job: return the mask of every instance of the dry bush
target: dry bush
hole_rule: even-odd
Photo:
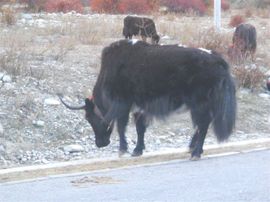
[[[101,23],[98,21],[84,19],[86,20],[80,20],[78,24],[77,22],[75,29],[77,30],[75,34],[75,38],[83,44],[89,44],[94,45],[103,43],[102,42],[102,41],[105,37],[104,29],[106,29],[107,25],[101,26],[100,27]],[[104,23],[103,21],[102,25]]]
[[[256,9],[256,15],[262,18],[270,18],[270,9],[268,8],[259,8],[261,9]]]
[[[253,15],[253,13],[251,9],[246,9],[245,12],[245,17],[248,18],[252,17]]]
[[[118,4],[119,0],[91,0],[91,9],[96,12],[103,13],[117,13],[118,9]]]
[[[270,1],[268,0],[254,0],[254,2],[257,8],[265,8],[270,7]]]
[[[133,1],[127,0],[121,0],[118,5],[118,12],[121,13],[128,13],[139,14],[143,14],[151,12],[151,6],[148,2],[150,1],[148,0],[131,0]]]
[[[205,0],[165,0],[161,1],[161,6],[163,6],[167,7],[169,12],[190,12],[190,10],[194,10],[196,12],[201,15],[205,14],[206,10],[206,5],[204,1]]]
[[[222,10],[226,11],[230,9],[230,2],[227,0],[221,0],[221,6]]]
[[[16,16],[15,16],[16,14],[14,9],[10,6],[7,6],[2,8],[1,7],[0,11],[2,15],[1,20],[3,24],[7,25],[11,25],[15,24],[16,20]]]
[[[32,45],[32,40],[34,36],[33,32],[29,32],[28,30],[20,30],[14,29],[7,32],[0,33],[1,40],[0,43],[1,50],[0,55],[0,71],[2,70],[6,72],[11,75],[18,76],[18,75],[25,76],[27,75],[34,76],[31,71],[29,64],[30,59],[32,56],[31,52],[33,48]]]
[[[192,45],[196,47],[202,47],[207,49],[216,51],[220,53],[221,54],[225,54],[227,53],[228,45],[229,44],[231,39],[229,34],[216,31],[214,27],[212,27],[212,28],[200,30],[198,35],[196,38],[190,45]]]
[[[17,46],[16,41],[14,44],[14,41],[10,41],[10,46],[5,48],[4,50],[0,55],[0,69],[1,69],[9,73],[9,74],[17,76],[18,75],[25,74],[26,66],[27,62],[26,58],[26,54],[23,51],[23,47],[21,47]]]
[[[126,13],[131,14],[129,13],[138,14],[147,14],[153,11],[158,10],[159,6],[159,0],[91,0],[91,7],[93,11],[101,13],[112,13],[110,14],[117,13]]]
[[[230,27],[236,27],[240,24],[245,22],[245,18],[241,15],[235,15],[231,17],[229,24]]]
[[[46,0],[19,0],[19,3],[23,3],[27,5],[28,10],[30,10],[34,12],[40,12],[44,10],[45,4],[48,1]]]
[[[65,12],[75,11],[81,13],[83,12],[83,8],[82,4],[80,0],[47,0],[46,4],[45,5],[45,11],[50,12],[62,12],[67,13]]]
[[[237,82],[240,88],[241,87],[245,88],[254,89],[259,88],[263,82],[265,78],[265,76],[263,72],[260,69],[255,66],[242,64],[243,65],[234,66],[232,69],[232,71],[236,78]]]

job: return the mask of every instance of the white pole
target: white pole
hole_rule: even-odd
[[[214,0],[214,24],[217,31],[220,31],[221,25],[221,0]]]

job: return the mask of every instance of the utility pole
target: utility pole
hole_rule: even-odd
[[[214,0],[214,24],[217,31],[220,31],[221,25],[221,0]]]

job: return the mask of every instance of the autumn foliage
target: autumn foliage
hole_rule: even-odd
[[[138,14],[148,14],[154,11],[157,11],[160,6],[167,8],[169,12],[188,12],[193,11],[201,15],[205,14],[207,8],[213,6],[213,0],[91,0],[91,6],[92,10],[96,12],[107,13],[124,13],[131,14],[129,13]],[[230,5],[227,0],[222,0],[221,5],[223,10],[226,10],[230,8]]]
[[[118,11],[118,5],[120,1],[118,0],[91,0],[91,9],[96,12],[103,13],[117,13]]]
[[[240,24],[244,22],[245,22],[245,18],[241,15],[235,15],[231,17],[229,24],[229,26],[234,27],[236,27]]]
[[[45,5],[45,11],[50,12],[63,12],[65,13],[71,11],[75,11],[81,13],[83,12],[83,7],[80,0],[47,0],[47,1]]]
[[[191,10],[192,10],[200,14],[204,14],[206,10],[206,5],[204,1],[205,0],[163,0],[162,3],[162,5],[167,7],[169,11],[176,12],[187,12]]]
[[[225,11],[230,9],[230,5],[229,0],[221,0],[221,9]],[[207,9],[213,9],[214,7],[214,0],[204,0],[204,2],[206,6],[207,7],[209,8]]]
[[[149,4],[147,3],[150,1],[146,0],[121,0],[118,6],[118,11],[121,13],[126,13],[141,14],[146,13],[151,11],[151,8]]]

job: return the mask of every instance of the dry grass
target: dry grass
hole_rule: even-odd
[[[113,41],[123,38],[122,33],[123,20],[124,16],[118,15],[95,15],[90,18],[86,16],[66,15],[60,15],[57,19],[56,23],[50,23],[45,26],[28,27],[28,30],[20,30],[10,29],[8,33],[4,32],[0,33],[0,47],[2,47],[2,51],[0,51],[0,58],[1,68],[14,75],[29,75],[43,78],[42,70],[37,74],[28,63],[30,56],[33,59],[40,57],[44,58],[49,57],[59,62],[63,61],[71,51],[75,50],[78,45],[84,45],[88,46],[97,45],[103,46],[108,44]],[[211,18],[194,16],[189,17],[177,14],[171,14],[161,15],[155,14],[152,17],[156,23],[157,31],[163,36],[170,36],[169,40],[161,40],[161,43],[169,44],[176,43],[194,47],[200,47],[217,51],[222,54],[227,58],[227,52],[232,40],[233,31],[228,31],[216,32],[212,26],[213,23]],[[255,63],[268,69],[270,65],[270,58],[269,53],[270,34],[268,20],[258,15],[258,10],[244,8],[243,12],[248,19],[248,23],[254,24],[258,32],[258,45]],[[253,88],[257,87],[260,79],[264,79],[258,70],[248,68],[244,68],[247,62],[244,60],[237,64],[232,62],[232,66],[237,66],[233,71],[240,81],[240,86]],[[222,24],[226,29],[232,16],[236,14],[233,12],[224,13]],[[252,79],[248,74],[257,75]],[[55,21],[55,18],[51,17],[51,21]],[[45,17],[50,19],[50,16]],[[260,28],[265,27],[265,29]]]
[[[27,55],[25,51],[24,51],[27,45],[27,37],[20,32],[8,33],[10,32],[2,33],[0,43],[2,47],[2,51],[0,54],[0,69],[1,69],[13,75],[18,75],[25,74],[25,72],[27,65]]]
[[[242,87],[251,89],[255,89],[261,87],[262,83],[262,82],[265,78],[265,76],[263,72],[257,67],[255,65],[249,64],[240,64],[242,65],[234,66],[232,69],[232,71],[236,78],[239,87]]]
[[[15,11],[12,7],[8,6],[6,7],[0,8],[1,18],[1,22],[6,25],[11,25],[15,24],[16,20],[16,15]]]

